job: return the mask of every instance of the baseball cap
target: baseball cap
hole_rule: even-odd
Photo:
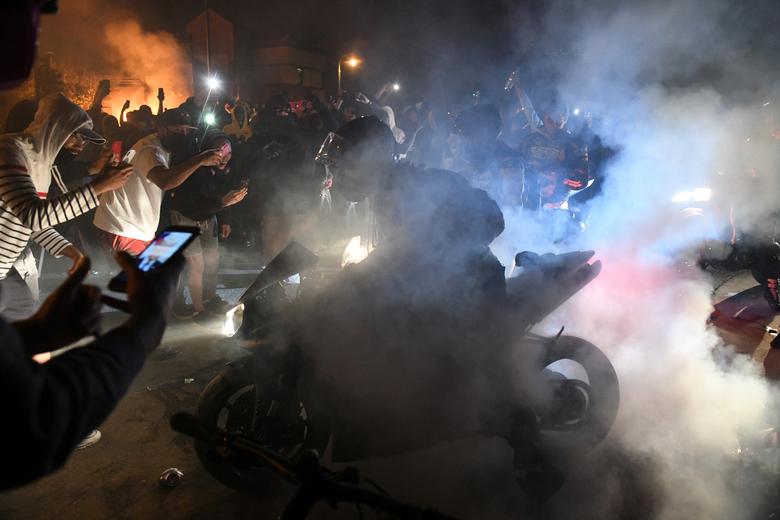
[[[82,127],[75,131],[86,140],[95,144],[102,145],[106,143],[106,139],[95,132],[91,129],[86,127]]]
[[[156,125],[158,128],[163,127],[173,127],[177,126],[182,127],[197,128],[191,124],[192,122],[189,116],[185,111],[178,109],[170,109],[157,116]]]

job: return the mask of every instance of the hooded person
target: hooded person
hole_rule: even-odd
[[[34,307],[33,293],[23,282],[23,278],[37,284],[37,273],[34,260],[27,248],[30,238],[56,257],[66,256],[72,260],[74,267],[84,255],[52,228],[97,207],[99,195],[121,187],[131,171],[108,165],[89,183],[55,198],[46,199],[52,180],[51,169],[60,150],[64,148],[81,149],[87,141],[101,144],[106,141],[92,130],[93,124],[86,112],[57,92],[40,100],[33,122],[21,133],[0,136],[0,284],[1,314],[14,319],[27,317]]]
[[[404,131],[396,125],[394,110],[388,106],[380,106],[378,116],[391,130],[395,140],[399,144],[403,144],[406,138],[406,135]]]
[[[466,407],[490,396],[478,395],[487,386],[482,375],[495,374],[490,347],[485,345],[483,321],[494,305],[500,305],[505,290],[504,269],[487,247],[504,228],[503,215],[494,201],[482,190],[473,188],[457,173],[441,170],[424,170],[393,161],[394,141],[391,130],[373,116],[352,121],[329,136],[317,157],[332,173],[332,189],[353,202],[368,199],[376,224],[371,234],[378,236],[375,249],[361,262],[346,267],[321,291],[299,300],[291,316],[293,344],[300,345],[314,373],[310,390],[317,408],[332,411],[334,458],[344,461],[417,449],[457,428],[477,429],[477,410]]]

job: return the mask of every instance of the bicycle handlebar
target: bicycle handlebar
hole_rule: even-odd
[[[321,466],[316,452],[305,453],[296,465],[286,457],[246,437],[225,433],[218,436],[211,435],[204,431],[194,416],[184,413],[174,413],[170,421],[171,427],[176,431],[214,446],[234,450],[268,465],[288,481],[299,485],[298,490],[280,517],[280,520],[297,520],[305,518],[316,503],[323,499],[334,507],[341,502],[348,502],[376,507],[405,520],[458,520],[433,510],[401,502],[388,496],[359,487],[359,474],[356,469],[350,468],[336,472]]]

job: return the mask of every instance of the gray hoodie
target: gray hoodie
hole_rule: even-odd
[[[74,218],[98,206],[98,199],[92,187],[88,184],[51,200],[45,200],[51,181],[51,168],[57,155],[71,134],[81,128],[92,128],[92,122],[85,111],[58,93],[41,98],[34,120],[23,133],[0,135],[0,279],[4,278],[31,238],[56,257],[70,244],[54,230],[53,226]]]

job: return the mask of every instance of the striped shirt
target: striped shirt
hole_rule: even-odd
[[[31,239],[42,246],[52,255],[59,256],[69,244],[53,227],[89,211],[98,206],[98,199],[93,188],[88,184],[50,200],[43,199],[34,184],[32,178],[24,166],[11,164],[0,164],[0,279],[4,278]]]

